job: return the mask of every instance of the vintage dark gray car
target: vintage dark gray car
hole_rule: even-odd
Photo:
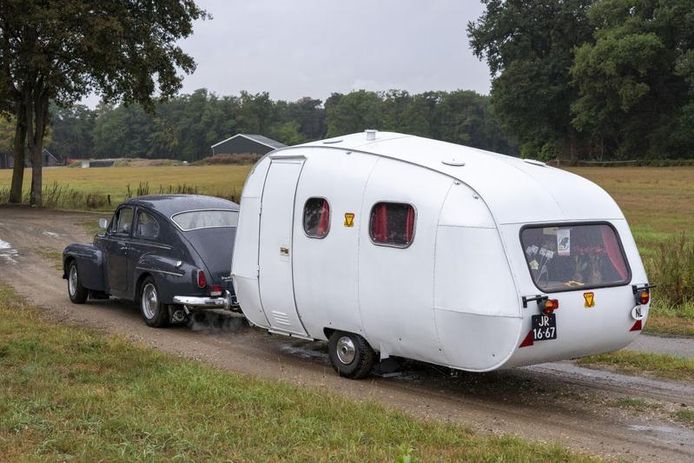
[[[111,297],[138,302],[145,322],[150,326],[161,327],[171,322],[184,322],[192,311],[209,308],[239,310],[230,278],[232,251],[237,227],[239,205],[219,198],[196,195],[159,195],[138,197],[126,201],[117,208],[111,220],[101,219],[99,224],[105,231],[96,235],[93,244],[71,244],[63,250],[63,278],[67,279],[68,295],[73,303],[82,304],[89,298],[104,299]]]

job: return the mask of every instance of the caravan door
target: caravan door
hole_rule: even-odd
[[[297,185],[305,159],[299,158],[273,159],[266,177],[261,202],[259,265],[259,286],[262,306],[272,330],[305,336],[306,332],[297,313],[294,294],[292,269],[294,205]]]

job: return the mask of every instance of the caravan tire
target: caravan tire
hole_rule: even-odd
[[[329,343],[329,355],[332,366],[340,376],[352,379],[360,379],[369,375],[376,361],[377,356],[375,352],[368,343],[362,336],[351,333],[336,331],[330,336]]]

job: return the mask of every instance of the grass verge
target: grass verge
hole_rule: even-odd
[[[202,461],[394,461],[408,456],[425,461],[594,461],[589,458],[553,445],[532,443],[513,437],[481,436],[457,425],[421,421],[372,403],[351,401],[309,388],[259,380],[220,371],[196,362],[180,359],[113,337],[103,337],[84,329],[44,322],[34,308],[22,302],[9,289],[0,287],[0,455],[7,461]]]
[[[681,422],[689,427],[694,428],[694,410],[686,408],[688,409],[683,409],[673,413],[675,419]]]
[[[694,359],[687,358],[664,354],[658,354],[635,352],[622,350],[612,353],[595,355],[583,358],[578,360],[578,364],[583,366],[604,367],[612,367],[621,372],[632,374],[650,374],[654,376],[670,379],[686,381],[694,381]]]
[[[656,296],[655,297],[650,307],[648,320],[645,326],[644,332],[651,334],[685,336],[694,337],[694,301],[688,301],[680,305],[671,305]],[[659,290],[656,287],[656,294]]]

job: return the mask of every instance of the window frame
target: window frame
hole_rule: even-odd
[[[126,205],[118,208],[116,212],[115,212],[108,230],[108,234],[112,236],[126,237],[132,237],[133,228],[133,224],[135,221],[136,214],[135,213],[135,207],[131,205]],[[128,232],[118,232],[117,228],[120,218],[120,213],[125,210],[129,208],[132,212],[132,216],[130,222],[130,228]]]
[[[326,197],[320,196],[309,196],[304,203],[302,214],[302,228],[306,237],[312,239],[325,239],[329,234],[331,230],[333,209],[330,203]],[[328,227],[325,234],[322,236],[316,236],[308,234],[306,229],[305,222],[306,204],[313,199],[321,199],[327,203],[329,208],[328,221]]]
[[[529,276],[535,287],[544,294],[560,293],[574,291],[587,291],[596,289],[627,286],[631,284],[633,275],[628,258],[623,246],[621,237],[614,225],[607,221],[589,221],[587,222],[557,222],[543,223],[525,224],[520,228],[518,236],[521,252],[527,268]],[[615,283],[609,283],[597,285],[588,285],[578,288],[555,289],[548,291],[540,287],[533,276],[525,251],[525,245],[522,238],[523,231],[527,229],[532,229],[558,227],[590,226],[591,225],[606,225],[612,229],[626,268],[628,273],[627,277],[623,282]]]
[[[368,233],[371,243],[376,246],[387,247],[401,249],[408,249],[416,239],[416,233],[418,217],[418,210],[414,204],[392,200],[378,200],[372,204],[369,213],[369,220]],[[372,232],[373,216],[374,208],[380,204],[386,204],[405,205],[411,207],[414,212],[414,216],[412,234],[410,241],[406,245],[402,245],[379,242],[374,240]]]
[[[138,208],[135,214],[136,219],[135,222],[135,226],[133,228],[132,238],[149,241],[157,241],[161,233],[162,226],[154,213],[146,209],[142,208]],[[141,235],[137,233],[140,223],[140,214],[146,214],[156,223],[157,227],[157,234],[153,237],[148,237]]]

